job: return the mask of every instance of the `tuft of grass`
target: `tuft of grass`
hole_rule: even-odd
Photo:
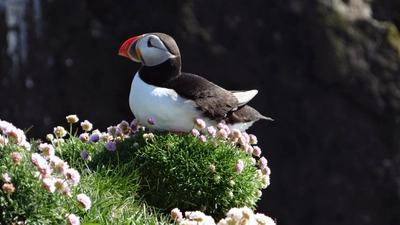
[[[140,177],[138,171],[132,169],[132,165],[128,164],[123,165],[112,168],[107,165],[100,166],[95,170],[84,176],[81,183],[80,188],[86,191],[86,192],[91,198],[93,203],[92,208],[83,219],[82,221],[98,224],[165,224],[169,223],[169,217],[163,216],[159,216],[157,210],[154,209],[145,205],[137,192],[139,188],[139,183]]]
[[[114,165],[129,164],[132,170],[139,170],[141,179],[139,193],[149,205],[156,207],[167,213],[177,207],[185,211],[200,210],[216,218],[222,218],[232,207],[248,207],[254,210],[258,199],[258,194],[264,185],[257,175],[257,169],[251,156],[237,145],[231,142],[208,136],[206,142],[202,142],[199,138],[189,134],[176,134],[156,132],[153,139],[147,140],[143,137],[148,131],[141,130],[136,134],[117,143],[117,148],[115,152],[106,151],[98,156],[93,160],[94,164],[110,163]],[[239,174],[236,170],[237,160],[242,160],[245,168]],[[215,170],[209,168],[214,165]]]

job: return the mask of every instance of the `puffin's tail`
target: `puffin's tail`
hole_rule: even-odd
[[[248,103],[258,92],[258,90],[251,90],[247,91],[230,91],[238,100],[238,107],[242,106]]]

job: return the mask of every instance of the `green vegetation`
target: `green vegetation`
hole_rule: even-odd
[[[47,136],[48,144],[33,140],[27,143],[24,132],[5,121],[0,121],[0,173],[2,177],[0,195],[0,224],[11,224],[15,223],[34,224],[169,224],[174,222],[169,215],[172,209],[186,211],[201,210],[217,219],[223,218],[232,207],[245,207],[243,212],[253,211],[261,194],[261,190],[269,185],[269,170],[266,159],[262,156],[257,162],[253,155],[260,156],[261,150],[254,145],[258,142],[255,136],[233,131],[221,124],[216,129],[210,128],[207,135],[201,135],[196,128],[189,134],[153,133],[135,123],[129,124],[124,121],[117,126],[108,127],[108,132],[92,131],[92,125],[87,121],[80,123],[83,131],[80,135],[72,134],[73,126],[79,119],[70,117],[66,119],[70,124],[69,133],[61,126],[54,128],[53,134]],[[185,221],[176,215],[172,218],[177,221]]]

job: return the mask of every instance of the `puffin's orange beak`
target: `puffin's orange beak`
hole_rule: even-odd
[[[136,36],[129,39],[123,43],[119,50],[118,55],[123,56],[127,58],[137,62],[141,62],[140,57],[141,57],[141,53],[139,49],[136,49],[136,45],[138,40],[142,37],[142,35],[140,36]]]

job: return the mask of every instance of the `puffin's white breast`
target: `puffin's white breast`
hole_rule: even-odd
[[[132,82],[129,100],[130,108],[137,119],[144,125],[149,128],[160,130],[165,130],[179,132],[189,132],[194,126],[194,118],[201,118],[202,112],[196,109],[196,104],[192,101],[181,97],[175,90],[147,84],[141,78],[137,72]],[[156,125],[149,125],[146,120],[150,117],[156,118]],[[216,122],[203,118],[208,126],[210,125],[214,125]]]

